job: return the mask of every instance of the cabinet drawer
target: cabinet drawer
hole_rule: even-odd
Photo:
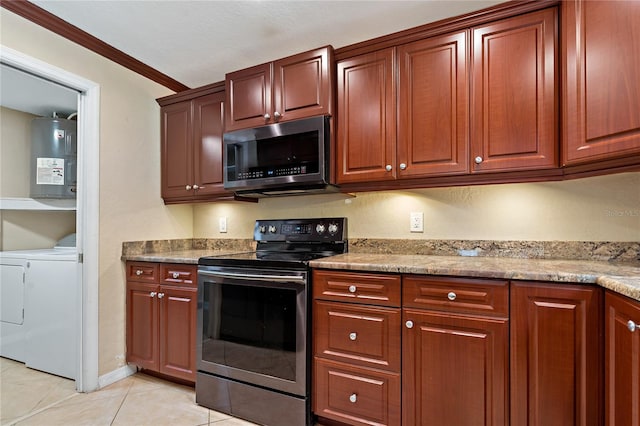
[[[315,355],[348,363],[393,371],[400,372],[401,326],[401,312],[399,308],[370,307],[359,305],[355,305],[318,301],[314,302],[314,329]]]
[[[352,425],[399,425],[401,418],[400,401],[401,383],[399,374],[354,367],[344,364],[315,358],[315,393],[313,397],[314,404],[313,409],[316,415],[343,422]]]
[[[126,276],[127,281],[131,281],[155,283],[159,283],[159,264],[155,263],[147,262],[126,262]]]
[[[508,288],[508,281],[438,277],[429,277],[405,275],[403,279],[403,306],[459,313],[488,315],[493,316],[508,316],[509,297]]]
[[[161,264],[160,271],[161,283],[168,284],[190,285],[197,286],[197,265],[179,264],[172,264],[168,263],[166,264]]]
[[[401,298],[401,275],[370,274],[364,273],[339,272],[319,270],[313,270],[313,290],[314,298],[339,301],[344,301],[377,305],[399,307]]]

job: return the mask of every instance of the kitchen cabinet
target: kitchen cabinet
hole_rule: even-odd
[[[555,7],[510,18],[474,28],[472,32],[473,46],[472,50],[471,115],[470,119],[472,171],[477,172],[553,168],[558,167],[558,131],[557,12]]]
[[[320,115],[331,115],[333,111],[334,69],[333,49],[329,46],[291,56],[286,58],[227,74],[225,80],[228,111],[226,117],[225,130],[229,131]]]
[[[222,143],[225,94],[221,83],[197,90],[190,94],[182,94],[160,99],[162,132],[161,137],[161,192],[165,203],[197,201],[232,197],[232,193],[223,189],[223,148]]]
[[[399,275],[354,273],[347,272],[314,270],[313,275],[314,306],[313,311],[313,333],[314,371],[312,399],[314,413],[320,417],[352,425],[399,425],[401,420],[400,341],[400,285],[401,279]]]
[[[139,262],[126,262],[127,284],[127,303],[126,307],[127,317],[127,361],[142,368],[175,378],[195,382],[196,363],[196,337],[197,287],[197,265],[191,265]]]
[[[509,281],[412,276],[404,275],[403,280],[403,303],[402,384],[403,406],[402,424],[407,425],[503,425],[508,424],[509,344]]]
[[[570,1],[562,1],[563,99],[562,119],[563,123],[563,164],[570,165],[626,157],[630,160],[635,155],[634,163],[638,165],[640,150],[640,57],[639,53],[640,35],[637,30],[637,24],[640,20],[640,3],[636,1]]]
[[[558,167],[557,9],[549,8],[499,20],[495,22],[340,59],[337,65],[337,109],[338,113],[337,160],[337,182],[341,184],[409,180],[435,178],[473,173],[552,169]]]
[[[604,424],[608,426],[630,426],[640,424],[640,331],[637,327],[640,323],[640,303],[607,290],[605,296],[605,420]]]
[[[602,307],[603,297],[601,288],[588,286],[553,284],[534,282],[511,282],[511,374],[511,425],[602,425]]]

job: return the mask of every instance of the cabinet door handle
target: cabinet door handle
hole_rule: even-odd
[[[483,162],[483,158],[480,156],[476,156],[474,160],[476,164],[481,164]]]
[[[350,285],[348,289],[350,293],[355,293],[357,289],[355,285]]]
[[[455,292],[449,292],[447,296],[447,297],[450,301],[454,301],[455,300],[457,296]]]
[[[628,328],[630,332],[634,332],[637,328],[637,324],[634,321],[630,320],[627,323],[627,328]]]
[[[174,279],[178,279],[180,275],[178,272],[174,272],[173,271],[172,276]]]
[[[357,333],[353,332],[349,334],[349,338],[351,341],[355,341],[357,338]]]
[[[187,190],[191,190],[192,189],[191,185],[186,185],[185,188]]]
[[[201,187],[196,184],[194,184],[193,187],[194,191],[195,190],[201,189],[199,188]]]
[[[277,111],[275,111],[274,114],[274,119],[277,121],[282,118],[282,115]]]
[[[356,403],[357,401],[357,394],[354,393],[350,395],[349,400],[352,403]]]
[[[163,298],[165,294],[163,293],[158,293],[158,297],[159,299]]]
[[[139,276],[143,274],[143,271],[141,270],[136,270],[135,272],[136,276]]]
[[[155,297],[157,293],[155,292],[150,292],[150,294],[149,294],[151,298],[154,298]]]
[[[414,325],[413,321],[409,320],[405,322],[405,324],[407,328],[412,329]]]
[[[265,113],[263,117],[265,121],[267,121],[271,119],[271,117],[269,113]]]
[[[404,163],[401,163],[400,162],[399,167],[401,170],[405,170],[407,167],[408,166]]]
[[[386,172],[387,170],[388,172],[392,170],[392,166],[390,165],[386,165],[385,168]]]

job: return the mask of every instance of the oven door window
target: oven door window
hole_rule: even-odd
[[[297,323],[296,312],[299,286],[265,286],[260,283],[245,282],[241,284],[208,281],[203,288],[202,361],[291,381],[296,381]]]

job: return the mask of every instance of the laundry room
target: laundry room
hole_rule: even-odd
[[[0,356],[24,363],[27,367],[75,380],[77,371],[80,265],[78,261],[76,238],[77,207],[77,114],[78,92],[2,64],[0,75],[0,278],[1,303],[0,312]]]

